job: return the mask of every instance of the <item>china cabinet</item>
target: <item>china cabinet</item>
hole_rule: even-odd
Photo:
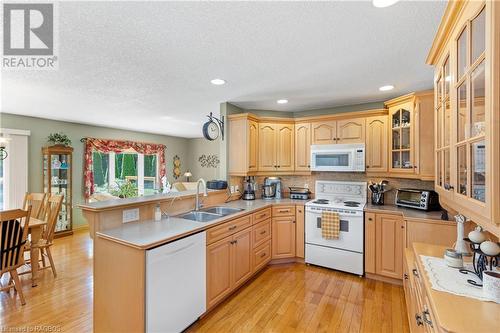
[[[436,126],[435,132],[436,180],[435,187],[444,205],[450,207],[466,216],[498,236],[500,232],[500,143],[499,123],[500,74],[500,4],[496,1],[475,1],[459,2],[451,1],[448,6],[428,57],[427,62],[435,66],[434,84],[435,95],[434,114]]]
[[[45,193],[54,194],[62,194],[64,197],[63,201],[55,229],[56,235],[60,235],[72,234],[72,197],[72,158],[73,148],[59,145],[56,145],[42,148],[43,160],[43,187]]]

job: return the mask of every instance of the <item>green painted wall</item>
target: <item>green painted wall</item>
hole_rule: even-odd
[[[73,158],[73,205],[83,202],[83,143],[79,142],[82,137],[91,137],[113,139],[123,139],[146,142],[161,143],[166,145],[166,163],[168,180],[172,183],[174,180],[172,174],[173,156],[178,155],[181,159],[181,167],[182,173],[191,166],[188,165],[188,152],[190,139],[123,130],[58,121],[16,115],[4,113],[0,113],[0,127],[5,128],[31,130],[31,135],[29,139],[29,191],[37,192],[42,190],[42,159],[41,148],[47,145],[46,137],[53,132],[63,132],[68,135],[72,141],[74,149]],[[79,209],[74,207],[74,215],[73,226],[78,227],[86,224]]]

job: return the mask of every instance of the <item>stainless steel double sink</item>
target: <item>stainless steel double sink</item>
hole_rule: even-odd
[[[216,219],[238,213],[244,210],[244,209],[219,206],[215,206],[217,207],[212,207],[201,209],[197,211],[192,211],[176,216],[176,217],[190,220],[198,222],[209,222]]]

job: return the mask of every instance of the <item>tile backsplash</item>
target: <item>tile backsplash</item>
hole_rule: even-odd
[[[307,185],[312,192],[314,192],[316,180],[347,181],[362,181],[367,182],[369,181],[378,182],[384,179],[388,180],[390,190],[385,195],[385,203],[388,204],[394,203],[396,191],[397,188],[410,188],[427,189],[432,190],[434,187],[434,182],[408,179],[394,178],[385,178],[369,177],[364,173],[325,172],[315,172],[307,176],[280,176],[282,180],[284,190],[288,193],[288,186],[295,186],[304,187]],[[230,185],[239,185],[241,189],[244,177],[230,177]],[[260,189],[265,177],[261,176],[257,176],[256,181]]]

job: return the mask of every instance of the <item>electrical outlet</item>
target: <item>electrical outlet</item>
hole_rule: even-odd
[[[124,210],[123,209],[122,223],[126,223],[136,221],[140,220],[139,219],[139,208],[134,209]]]
[[[235,192],[235,187],[236,186],[232,185],[230,187],[230,191],[233,195]]]
[[[238,192],[239,190],[239,185],[235,185],[235,192]]]
[[[304,186],[304,188],[308,189],[309,188],[309,184],[307,183],[305,183]]]

